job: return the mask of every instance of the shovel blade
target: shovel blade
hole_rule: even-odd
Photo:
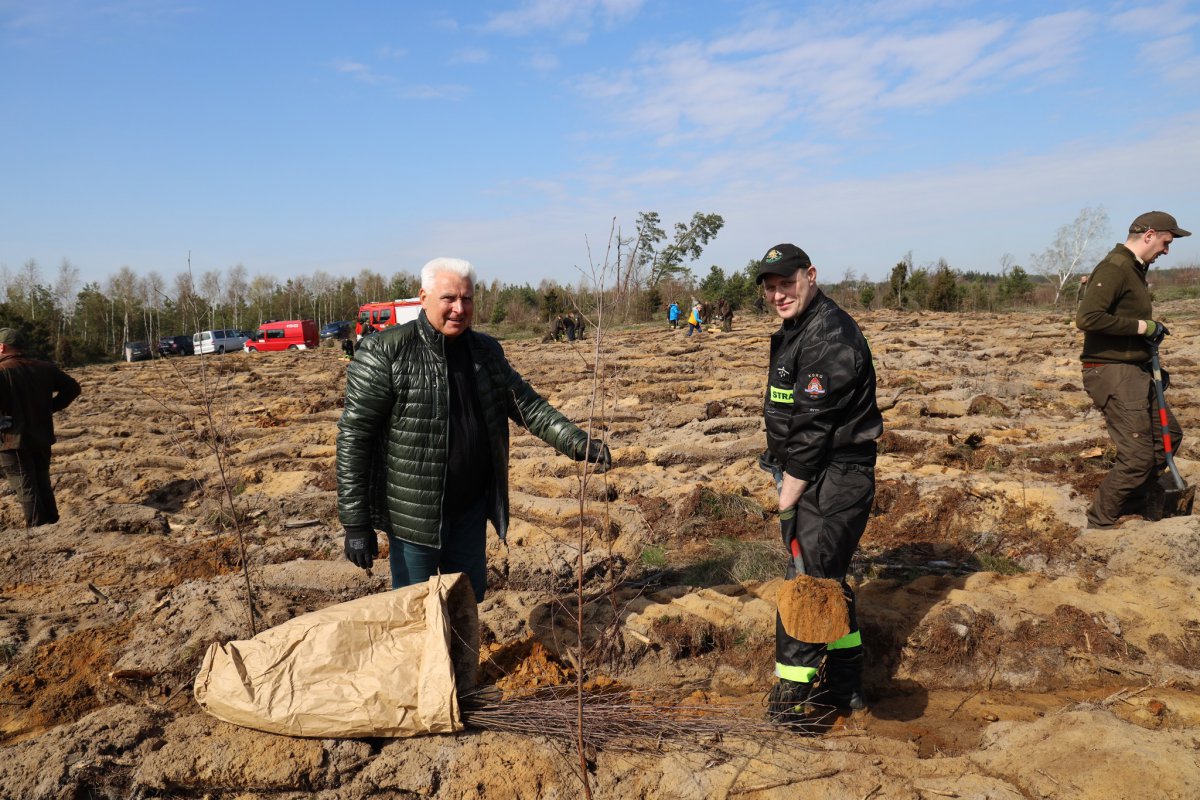
[[[1188,516],[1192,514],[1196,487],[1187,485],[1182,488],[1177,487],[1170,474],[1164,474],[1152,486],[1146,497],[1143,515],[1147,520],[1156,521],[1169,517]]]
[[[834,642],[850,633],[849,612],[840,582],[832,579],[818,578],[801,574],[783,584],[776,599],[781,623],[787,635],[802,642],[811,643],[823,643]]]

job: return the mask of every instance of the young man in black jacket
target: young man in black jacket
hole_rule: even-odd
[[[869,346],[854,320],[816,287],[816,269],[804,251],[790,243],[772,247],[761,260],[756,282],[763,286],[766,302],[783,321],[772,338],[770,368],[765,400],[767,461],[776,474],[782,535],[786,546],[794,536],[799,539],[807,575],[840,580],[848,606],[851,632],[835,642],[803,642],[789,637],[777,615],[776,674],[779,679],[769,698],[769,715],[780,722],[803,722],[806,704],[858,709],[866,706],[862,686],[863,647],[855,613],[855,595],[845,579],[874,500],[876,441],[882,432],[882,418],[876,404],[876,380]],[[789,564],[788,579],[794,577],[794,565]]]

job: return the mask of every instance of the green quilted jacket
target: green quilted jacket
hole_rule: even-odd
[[[417,320],[366,337],[347,368],[345,407],[338,424],[336,461],[339,519],[344,527],[372,527],[414,544],[441,547],[441,513],[448,456],[448,377],[443,338],[422,312]],[[506,534],[509,515],[508,490],[509,418],[566,455],[580,461],[586,456],[586,434],[537,394],[507,361],[499,343],[492,337],[470,330],[462,334],[468,343],[492,453],[494,484],[488,495],[488,516],[502,539]]]

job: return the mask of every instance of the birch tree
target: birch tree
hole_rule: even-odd
[[[1074,222],[1060,228],[1053,243],[1042,254],[1032,256],[1033,271],[1051,280],[1055,288],[1054,304],[1058,305],[1065,288],[1075,275],[1093,264],[1099,259],[1110,225],[1107,211],[1099,206],[1094,208],[1088,207],[1083,208]]]

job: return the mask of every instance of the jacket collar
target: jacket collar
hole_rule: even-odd
[[[817,287],[814,294],[807,307],[796,317],[792,319],[783,321],[781,330],[785,332],[794,332],[803,329],[808,323],[818,312],[818,307],[824,304],[826,298],[822,291]]]
[[[416,322],[419,335],[424,342],[437,353],[445,355],[446,337],[432,326],[427,317],[426,312],[422,309],[419,314]],[[460,335],[465,338],[473,333],[473,329],[469,328]]]
[[[1124,243],[1118,243],[1114,248],[1114,254],[1118,254],[1128,261],[1129,265],[1139,272],[1143,277],[1147,272],[1150,265],[1140,260]]]

